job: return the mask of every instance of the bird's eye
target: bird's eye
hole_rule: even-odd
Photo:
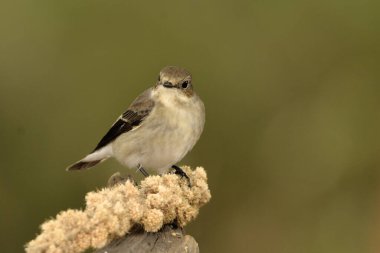
[[[184,81],[181,85],[182,88],[185,89],[187,88],[189,83],[187,82],[189,81]]]

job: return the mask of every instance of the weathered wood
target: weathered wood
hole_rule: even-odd
[[[199,253],[199,248],[197,243],[194,238],[188,235],[185,235],[183,229],[170,225],[165,225],[161,230],[155,233],[146,233],[141,226],[133,228],[131,232],[125,236],[116,240],[115,240],[105,247],[95,251],[92,253],[143,253],[147,252],[158,253]]]

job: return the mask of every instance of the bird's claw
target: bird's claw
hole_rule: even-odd
[[[186,173],[179,167],[175,165],[172,166],[172,167],[174,170],[174,174],[175,174],[181,177],[181,178],[185,177],[186,178],[188,182],[188,186],[191,187],[190,179]]]

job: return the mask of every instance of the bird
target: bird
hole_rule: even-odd
[[[137,169],[145,176],[149,175],[145,169],[152,170],[161,174],[165,173],[172,169],[178,174],[188,176],[176,164],[193,148],[203,132],[205,121],[205,106],[201,99],[194,90],[191,74],[185,68],[174,66],[166,66],[160,71],[158,79],[153,86],[147,89],[132,102],[125,112],[120,115],[92,152],[77,162],[67,167],[67,171],[83,170],[94,166],[112,157],[124,166]]]

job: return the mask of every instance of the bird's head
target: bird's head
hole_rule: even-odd
[[[175,89],[189,97],[190,97],[194,94],[193,90],[192,79],[191,75],[188,71],[183,68],[175,66],[167,66],[162,69],[159,74],[158,80],[156,84],[156,87],[163,87],[166,89]]]

